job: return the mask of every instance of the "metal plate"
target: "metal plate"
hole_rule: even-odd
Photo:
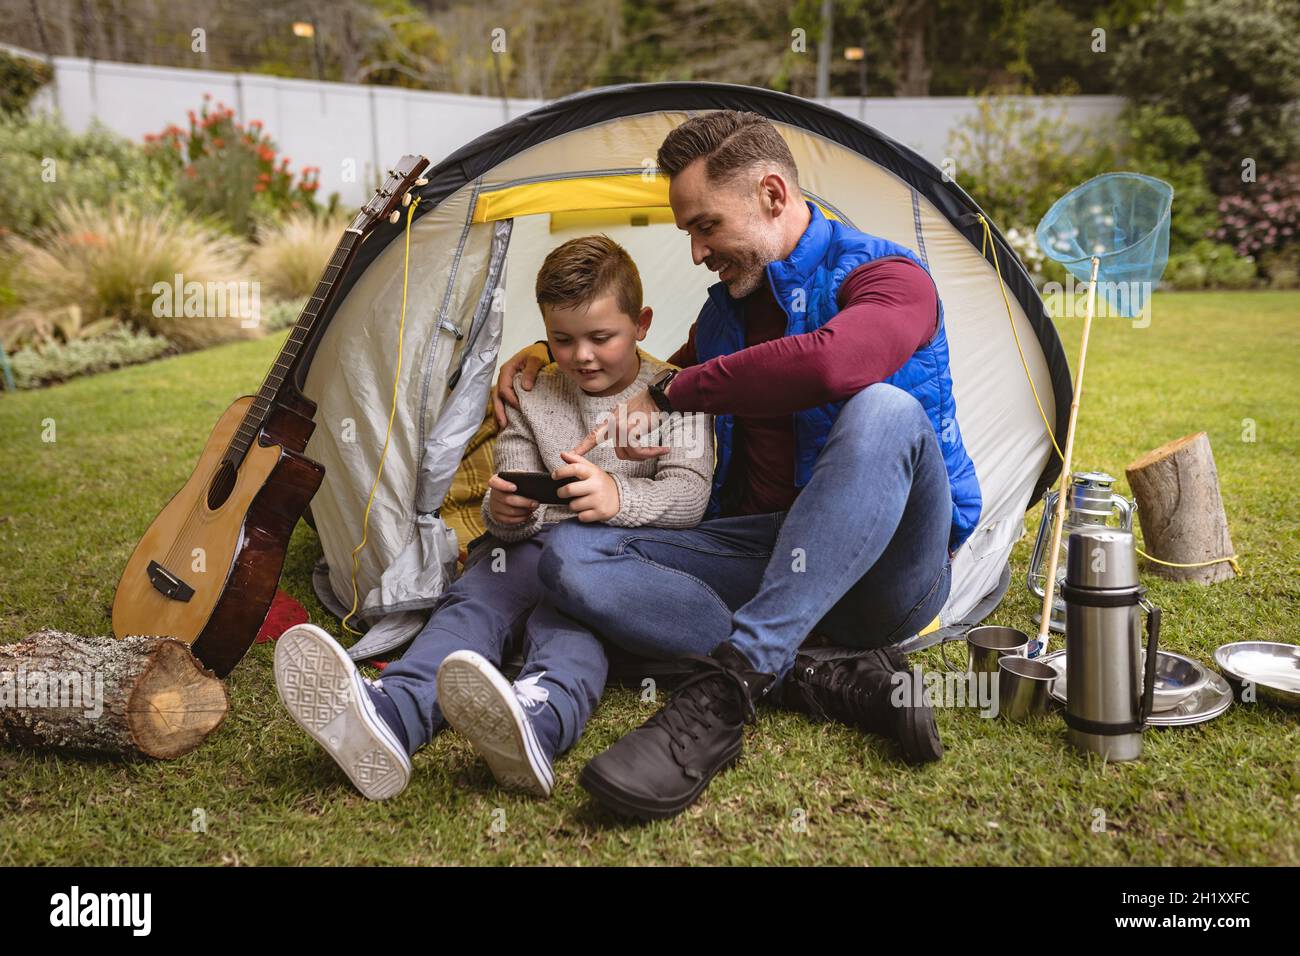
[[[1186,726],[1209,720],[1220,715],[1230,707],[1234,699],[1231,684],[1220,675],[1214,673],[1193,659],[1159,650],[1158,658],[1171,657],[1191,664],[1205,672],[1206,680],[1200,689],[1187,696],[1173,708],[1151,714],[1147,722],[1149,726]],[[1040,659],[1057,670],[1058,676],[1051,689],[1051,697],[1059,703],[1065,704],[1066,651],[1063,649]],[[1158,672],[1166,669],[1158,664]]]
[[[1258,689],[1260,698],[1286,706],[1300,708],[1300,645],[1258,641],[1228,643],[1217,648],[1214,655],[1217,666],[1231,680],[1238,683],[1253,682]]]

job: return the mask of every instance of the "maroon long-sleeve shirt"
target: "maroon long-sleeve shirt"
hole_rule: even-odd
[[[789,509],[798,492],[794,485],[795,442],[793,412],[844,399],[896,372],[937,331],[937,298],[932,280],[920,266],[903,257],[888,257],[859,266],[844,279],[838,294],[839,312],[816,331],[785,337],[787,318],[766,281],[738,303],[746,332],[745,349],[701,363],[697,361],[694,324],[687,341],[668,361],[684,369],[669,387],[674,409],[735,415],[732,464],[723,501],[725,514],[758,514]]]

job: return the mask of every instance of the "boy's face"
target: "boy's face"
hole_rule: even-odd
[[[635,319],[620,310],[615,293],[609,292],[598,297],[587,304],[569,308],[547,305],[543,310],[551,350],[562,371],[584,391],[594,395],[616,394],[630,385],[639,371],[635,344],[644,339],[650,325],[652,310],[645,306]]]

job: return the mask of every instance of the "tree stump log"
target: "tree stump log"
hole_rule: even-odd
[[[1126,475],[1136,499],[1146,551],[1155,558],[1180,564],[1194,564],[1234,555],[1214,461],[1207,433],[1200,432],[1174,440],[1150,452],[1127,466]],[[1171,580],[1210,584],[1231,578],[1235,573],[1230,562],[1221,561],[1198,567],[1172,567],[1147,561],[1145,569]]]
[[[221,723],[230,704],[224,684],[198,662],[186,644],[168,637],[132,636],[120,641],[110,637],[88,637],[45,629],[14,644],[0,645],[0,745],[60,748],[163,759],[174,758],[194,750]]]

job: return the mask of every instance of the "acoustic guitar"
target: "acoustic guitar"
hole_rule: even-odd
[[[385,218],[397,223],[410,201],[409,191],[429,162],[423,156],[405,156],[344,232],[317,285],[257,394],[238,398],[218,420],[189,479],[152,522],[125,567],[114,597],[112,620],[114,635],[168,635],[189,644],[196,657],[219,677],[225,678],[252,645],[275,595],[291,533],[324,478],[324,467],[302,454],[314,429],[315,403],[305,397],[293,382],[297,359],[337,293],[337,286],[369,233]]]

